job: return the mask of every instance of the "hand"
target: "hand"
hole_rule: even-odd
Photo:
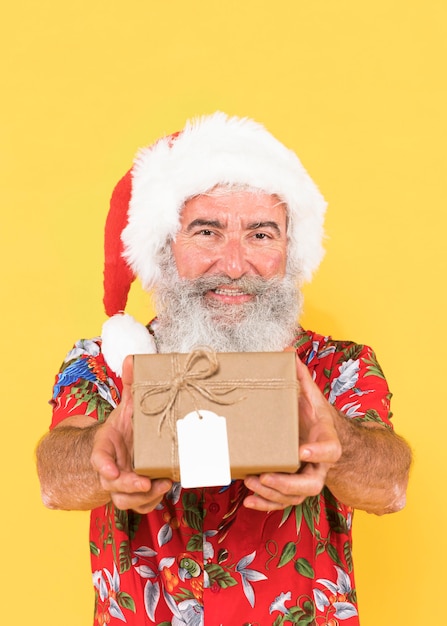
[[[268,473],[257,476],[250,476],[245,479],[245,485],[254,493],[246,498],[244,502],[245,506],[259,510],[268,511],[282,509],[288,506],[301,504],[306,497],[318,495],[324,487],[328,471],[339,459],[342,451],[340,442],[334,424],[336,409],[329,404],[313,380],[307,368],[297,356],[297,378],[300,384],[299,405],[299,432],[300,440],[299,455],[302,465],[297,474],[273,473]]]
[[[139,513],[147,513],[153,510],[172,486],[172,481],[165,479],[152,480],[147,477],[136,474],[132,468],[132,453],[133,439],[132,416],[133,409],[131,388],[133,379],[133,364],[132,357],[127,357],[124,362],[122,375],[123,389],[121,402],[117,408],[113,410],[108,419],[98,427],[95,435],[91,457],[92,466],[98,474],[101,487],[104,491],[109,492],[112,501],[118,508],[123,510],[132,509]]]

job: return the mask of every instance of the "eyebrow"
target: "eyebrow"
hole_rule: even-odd
[[[201,219],[199,218],[194,220],[188,225],[186,230],[188,232],[195,228],[200,227],[206,227],[224,229],[225,225],[218,220]],[[274,221],[265,221],[261,222],[254,222],[247,225],[246,230],[255,230],[265,228],[271,228],[279,235],[281,235],[281,230],[278,224]]]
[[[248,225],[247,229],[250,230],[255,230],[265,228],[271,228],[276,231],[277,235],[281,235],[281,230],[278,224],[274,221],[265,221],[261,222],[256,222]]]
[[[194,220],[188,225],[186,230],[189,232],[191,230],[197,227],[205,227],[220,228],[224,228],[224,225],[218,220],[217,220],[199,219],[199,218]]]

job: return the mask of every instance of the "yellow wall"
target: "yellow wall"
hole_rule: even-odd
[[[149,0],[75,0],[71,2],[16,0],[3,8],[0,22],[1,94],[0,165],[2,212],[0,231],[2,306],[1,569],[1,623],[81,626],[91,623],[92,606],[87,545],[87,514],[46,511],[41,505],[33,458],[35,443],[48,426],[51,413],[47,404],[56,370],[75,338],[98,334],[102,320],[102,230],[111,188],[129,165],[137,147],[181,126],[188,116],[220,110],[257,118],[297,152],[329,201],[327,258],[306,293],[305,323],[318,331],[371,344],[376,349],[394,392],[395,426],[412,444],[416,455],[406,510],[382,519],[358,513],[355,536],[358,584],[363,626],[445,624],[445,575],[447,507],[444,495],[446,421],[444,414],[445,227],[446,57],[446,6],[443,0],[305,0],[172,0],[165,2]],[[134,289],[130,310],[144,321],[148,301]]]

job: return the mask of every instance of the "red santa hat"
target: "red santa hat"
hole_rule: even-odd
[[[149,290],[160,280],[159,253],[169,239],[174,239],[179,228],[181,208],[187,199],[208,191],[217,185],[243,185],[276,195],[286,204],[288,213],[288,257],[292,267],[297,268],[297,280],[309,280],[323,257],[323,223],[326,206],[325,200],[293,151],[284,146],[261,125],[247,118],[229,117],[223,113],[218,113],[188,121],[183,131],[163,138],[138,152],[131,170],[120,180],[113,193],[105,231],[104,303],[107,314],[112,317],[103,327],[103,351],[110,366],[120,374],[122,359],[128,354],[155,352],[155,347],[147,330],[124,313],[130,286],[136,276],[140,279],[144,289]]]

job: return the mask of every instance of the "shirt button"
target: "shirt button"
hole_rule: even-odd
[[[210,513],[215,514],[219,512],[220,510],[220,505],[215,502],[211,502],[208,508]]]

